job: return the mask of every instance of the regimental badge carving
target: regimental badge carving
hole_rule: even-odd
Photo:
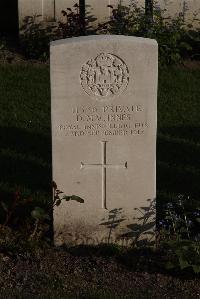
[[[123,60],[113,54],[101,53],[95,58],[90,60],[83,65],[80,76],[81,84],[85,92],[90,96],[94,97],[99,100],[101,100],[115,96],[123,92],[126,88],[129,82],[129,71],[127,66]]]

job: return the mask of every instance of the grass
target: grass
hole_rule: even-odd
[[[192,70],[177,68],[173,68],[160,72],[159,82],[158,105],[158,131],[157,154],[157,195],[160,202],[172,201],[179,194],[184,194],[193,198],[199,201],[200,189],[200,129],[200,120],[199,116],[200,106],[200,102],[199,98],[200,92],[200,69]]]
[[[31,65],[23,66],[4,66],[0,65],[0,138],[1,142],[0,153],[1,176],[0,177],[0,190],[2,194],[16,191],[19,188],[25,193],[42,199],[51,197],[51,150],[50,107],[50,91],[49,66],[35,66]],[[200,124],[200,119],[199,115],[200,107],[200,102],[199,98],[200,90],[200,69],[192,70],[180,68],[172,68],[160,71],[159,80],[158,105],[158,135],[157,158],[157,182],[158,196],[161,202],[176,197],[177,194],[187,194],[199,200],[200,188],[200,138],[199,134]]]
[[[49,71],[47,67],[19,66],[0,66],[0,108],[1,112],[0,117],[0,136],[1,142],[0,157],[1,173],[0,186],[1,190],[12,192],[19,188],[26,194],[40,193],[40,196],[50,194],[51,176],[51,154],[50,109],[50,94]]]

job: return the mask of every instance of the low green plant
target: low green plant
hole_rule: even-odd
[[[63,202],[61,201],[70,201],[72,200],[80,203],[84,203],[84,199],[83,199],[78,196],[74,195],[69,196],[65,195],[62,191],[58,189],[57,184],[53,181],[52,185],[53,189],[53,210],[56,207],[61,206],[59,205]]]
[[[166,268],[169,269],[175,269],[180,270],[191,269],[195,273],[200,273],[200,236],[199,232],[200,222],[200,208],[199,203],[194,200],[188,196],[183,195],[179,195],[176,202],[171,202],[166,205],[163,219],[159,221],[158,228],[159,243],[165,252],[167,257]]]
[[[21,194],[20,190],[17,190],[13,195],[10,201],[1,199],[0,202],[1,218],[1,222],[0,224],[4,227],[11,225],[12,223],[16,224],[17,220],[13,218],[15,218],[17,217],[15,212],[24,206],[32,200],[29,198],[27,199],[22,197]]]
[[[166,252],[167,258],[166,269],[171,270],[177,269],[178,270],[183,270],[190,269],[196,274],[200,273],[200,241],[184,240],[171,240],[164,243],[164,247]]]
[[[192,50],[188,53],[187,51],[184,51],[183,53],[184,57],[193,59],[194,60],[200,60],[200,29],[195,30],[191,30],[190,27],[185,36],[185,41],[190,45],[191,49]],[[189,54],[191,55],[189,56],[188,54]]]
[[[137,231],[135,235],[134,239],[132,243],[132,247],[140,247],[150,246],[154,245],[155,232],[156,212],[156,201],[154,198],[153,200],[149,199],[146,201],[148,202],[148,206],[134,209],[138,212],[139,217],[137,219],[136,224],[138,221],[137,227]]]
[[[6,40],[4,39],[0,39],[0,59],[4,61],[5,62],[11,63],[13,61],[14,57],[14,55],[11,50]]]
[[[93,16],[89,14],[91,13],[88,12],[86,13],[81,10],[83,10],[81,6],[77,3],[75,3],[73,7],[61,11],[63,17],[61,21],[58,22],[57,37],[58,38],[67,38],[81,36],[86,35],[95,34],[95,30],[92,26],[92,22],[93,22],[97,19]]]
[[[78,6],[77,2],[72,8],[67,8],[66,10],[62,10],[61,13],[63,17],[61,21],[55,22],[43,22],[40,15],[30,16],[24,17],[23,24],[20,29],[21,35],[21,49],[23,54],[29,59],[38,59],[44,61],[48,60],[49,56],[49,45],[51,41],[66,38],[74,37],[91,33],[92,31],[89,25],[90,18],[84,17],[86,18],[81,17],[79,4]]]
[[[154,4],[153,15],[150,20],[147,16],[145,9],[140,7],[133,1],[130,6],[126,6],[119,4],[116,9],[109,5],[108,6],[113,11],[109,21],[99,24],[97,29],[92,28],[91,23],[94,19],[88,16],[81,17],[80,8],[77,3],[72,7],[61,11],[63,17],[62,21],[54,22],[41,22],[39,15],[26,17],[21,28],[21,46],[23,54],[30,59],[37,59],[45,61],[49,58],[49,45],[50,41],[60,39],[92,34],[115,34],[137,36],[156,39],[159,46],[159,60],[161,65],[167,65],[181,63],[184,58],[191,57],[195,59],[199,59],[199,36],[198,31],[193,30],[193,23],[186,24],[184,12],[175,17],[166,17],[166,10],[162,10]]]
[[[109,6],[112,10],[112,14],[110,20],[98,26],[97,33],[106,34],[118,34],[135,36],[139,36],[156,39],[159,46],[159,60],[161,65],[167,65],[180,63],[184,57],[191,56],[192,51],[196,53],[195,46],[197,43],[193,36],[193,24],[186,24],[184,14],[180,14],[175,17],[165,17],[166,10],[161,10],[158,6],[154,6],[152,22],[147,22],[147,17],[145,13],[145,9],[138,7],[134,0],[129,7],[119,4],[116,10],[110,4]],[[192,57],[196,57],[194,53]]]
[[[1,199],[0,202],[0,213],[1,215],[0,230],[6,230],[6,228],[20,232],[24,235],[25,239],[34,240],[42,240],[49,228],[50,215],[49,214],[48,207],[41,207],[37,206],[33,199],[29,197],[25,197],[18,189],[9,200],[5,200]]]
[[[52,221],[52,211],[57,207],[64,201],[75,201],[80,203],[84,203],[84,200],[78,196],[74,195],[68,196],[58,189],[56,184],[54,181],[52,185],[53,191],[53,200],[51,199],[44,204],[38,205],[38,202],[29,197],[26,197],[18,190],[14,193],[10,200],[0,200],[0,211],[1,217],[0,226],[0,230],[9,227],[12,229],[16,229],[16,231],[21,231],[25,235],[28,240],[32,241],[47,240],[47,235],[49,234],[51,219]]]
[[[21,50],[24,55],[29,59],[36,59],[40,60],[45,61],[48,59],[49,55],[49,45],[50,41],[54,40],[56,35],[55,31],[57,27],[58,26],[51,22],[47,22],[45,23],[40,21],[41,16],[39,15],[36,15],[32,16],[28,16],[24,18],[23,23],[23,24],[20,29],[21,35],[20,40],[21,38]]]
[[[82,20],[80,17],[80,8],[78,4],[76,3],[72,9],[70,8],[65,9],[67,10],[62,10],[61,12],[63,16],[63,20],[58,22],[58,24],[57,35],[61,38],[66,38],[79,36],[85,34],[85,30],[86,20]]]
[[[192,47],[186,37],[188,36],[188,28],[192,28],[192,24],[186,25],[185,20],[183,14],[179,14],[178,16],[174,17],[164,17],[164,11],[159,8],[154,8],[154,16],[153,21],[149,30],[145,33],[145,37],[153,38],[157,40],[159,47],[159,57],[161,65],[167,65],[181,63],[185,55],[187,52],[187,56],[190,56],[192,49]]]
[[[32,209],[31,216],[34,220],[34,228],[31,234],[30,235],[29,240],[36,240],[42,239],[49,229],[49,224],[48,224],[51,219],[49,213],[43,208],[36,206],[33,210]]]

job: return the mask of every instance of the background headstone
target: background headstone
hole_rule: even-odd
[[[57,21],[61,19],[62,21],[62,16],[61,11],[66,9],[71,8],[80,1],[72,0],[18,0],[19,23],[21,27],[24,17],[29,16],[37,15],[41,15],[41,20],[53,20],[54,16]],[[190,23],[194,18],[194,13],[198,12],[198,20],[194,21],[193,24],[195,28],[199,28],[200,2],[199,0],[159,0],[155,5],[167,10],[165,14],[166,17],[170,16],[171,17],[178,16],[179,13],[184,13],[186,23]],[[105,22],[111,16],[112,10],[106,6],[112,5],[115,9],[120,2],[123,5],[129,6],[132,1],[130,0],[103,0],[99,1],[93,0],[85,0],[86,8],[86,14],[92,16],[98,19],[98,20],[90,25],[95,26],[99,22]],[[133,2],[140,8],[145,6],[145,0],[138,0]],[[16,0],[12,0],[12,2],[18,3]],[[6,18],[9,18],[8,14]],[[11,2],[11,0],[7,0],[8,1]],[[2,0],[5,2],[6,0]]]
[[[55,244],[97,244],[103,242],[131,243],[143,231],[147,233],[143,238],[150,239],[155,215],[151,205],[156,195],[156,177],[155,173],[156,161],[156,121],[158,61],[157,44],[154,40],[132,37],[103,35],[105,36],[90,36],[57,41],[51,44],[51,69],[52,115],[53,177],[59,190],[63,191],[65,195],[70,196],[74,195],[70,201],[62,201],[62,205],[55,207],[54,214]]]

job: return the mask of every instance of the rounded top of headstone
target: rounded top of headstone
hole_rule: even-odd
[[[105,40],[112,41],[133,42],[139,43],[143,44],[143,43],[156,46],[157,45],[158,45],[156,40],[154,39],[139,37],[132,36],[118,35],[91,35],[87,36],[83,36],[70,38],[62,39],[50,42],[51,47],[58,46],[59,46],[72,43],[98,41]]]

